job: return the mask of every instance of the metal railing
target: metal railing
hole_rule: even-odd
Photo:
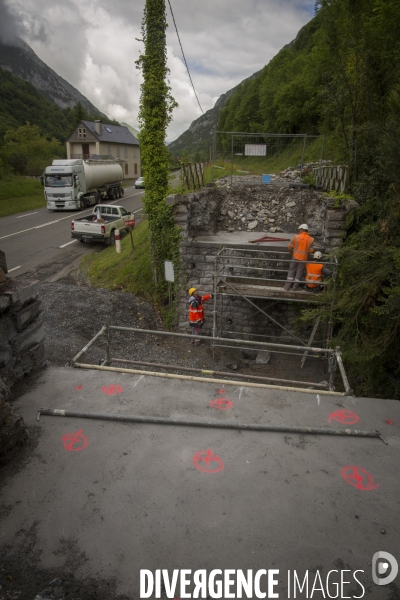
[[[159,336],[193,340],[193,336],[189,334],[106,325],[102,327],[99,331],[77,355],[72,359],[70,366],[78,368],[87,368],[101,370],[131,373],[177,379],[188,379],[192,381],[203,381],[215,383],[223,382],[228,384],[255,387],[307,392],[316,388],[320,394],[351,395],[352,393],[343,365],[339,348],[332,349],[298,345],[292,345],[269,342],[249,341],[245,343],[258,350],[267,350],[303,356],[306,349],[309,354],[326,357],[329,365],[329,382],[315,383],[308,381],[292,380],[279,378],[255,376],[241,373],[229,373],[192,367],[183,367],[179,365],[162,364],[146,362],[134,359],[130,360],[113,356],[112,339],[113,332],[123,332],[149,336]],[[82,357],[101,337],[105,337],[106,351],[106,357],[98,364],[83,363],[79,362]],[[198,373],[203,376],[192,376],[139,369],[130,369],[111,366],[113,364],[130,364],[142,367],[152,367],[166,371],[177,371]],[[223,342],[233,344],[239,349],[244,340],[232,338],[220,338],[208,337],[203,339],[211,344]],[[334,379],[337,366],[339,368],[345,392],[334,392]],[[273,382],[286,385],[272,385]],[[211,375],[215,377],[207,377]]]

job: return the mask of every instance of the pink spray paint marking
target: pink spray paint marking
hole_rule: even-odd
[[[117,384],[111,384],[113,385],[108,385],[101,388],[103,393],[107,395],[117,395],[123,392],[123,387]]]
[[[371,474],[366,470],[360,467],[354,466],[348,466],[343,468],[341,473],[344,480],[351,485],[360,490],[369,491],[379,488],[380,484],[373,485],[373,478]]]
[[[195,467],[199,470],[203,472],[210,473],[216,473],[220,471],[224,468],[224,464],[221,458],[214,454],[210,448],[206,451],[200,451],[196,453],[193,459]],[[205,468],[200,462],[206,465]]]
[[[83,385],[78,385],[74,388],[77,390],[79,390],[83,389]]]
[[[349,410],[339,410],[330,414],[329,417],[328,422],[335,421],[345,424],[353,424],[358,423],[359,419],[358,415],[353,412]]]
[[[210,403],[210,407],[212,407],[218,410],[227,410],[231,409],[233,405],[232,401],[226,398],[219,398],[212,400]]]
[[[220,389],[219,392],[219,394],[224,394],[227,392],[223,389]]]
[[[387,419],[386,418],[385,423],[389,425],[393,425],[394,423],[394,421],[390,419]]]
[[[88,441],[86,437],[82,432],[82,429],[76,432],[70,433],[65,435],[61,438],[63,442],[64,448],[68,451],[80,451],[86,448],[88,444]]]

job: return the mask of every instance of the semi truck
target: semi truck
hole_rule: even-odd
[[[123,196],[124,192],[122,187],[123,171],[121,164],[114,160],[70,159],[54,160],[51,166],[46,167],[41,179],[47,204],[47,209],[51,211],[84,209],[90,206],[98,204],[103,200],[114,200]]]

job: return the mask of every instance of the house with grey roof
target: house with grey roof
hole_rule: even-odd
[[[67,159],[112,158],[122,161],[125,178],[138,178],[141,174],[140,148],[138,139],[131,133],[127,127],[108,124],[104,124],[100,121],[93,122],[82,120],[76,127],[66,141]]]

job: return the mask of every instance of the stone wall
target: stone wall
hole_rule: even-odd
[[[24,443],[28,436],[27,431],[24,425],[22,417],[14,414],[9,403],[5,401],[0,393],[0,467],[9,459],[17,448]]]
[[[0,285],[0,467],[12,455],[14,450],[26,440],[27,434],[22,418],[12,412],[11,405],[6,400],[10,399],[12,386],[29,373],[39,369],[45,365],[44,336],[44,328],[40,318],[41,310],[41,303],[39,297],[39,283],[19,278],[15,280],[5,279]]]
[[[40,315],[42,309],[39,297],[40,286],[38,282],[18,278],[14,280],[8,279],[0,285],[0,390],[6,398],[10,395],[11,386],[27,374],[45,365],[44,340],[44,330]]]
[[[180,249],[181,263],[180,279],[181,291],[179,301],[179,329],[188,332],[187,305],[187,288],[194,286],[204,293],[213,292],[213,271],[216,255],[221,246],[210,239],[210,243],[196,242],[197,236],[212,236],[222,231],[275,232],[296,233],[301,223],[307,223],[318,247],[326,253],[338,247],[346,236],[346,218],[358,204],[348,199],[340,202],[312,189],[292,188],[281,183],[270,185],[230,185],[227,180],[217,187],[205,189],[186,195],[170,195],[166,201],[174,206],[176,224],[182,228],[182,240]],[[228,329],[245,333],[267,333],[283,342],[287,336],[280,328],[241,298],[225,297],[223,315]],[[291,303],[279,302],[271,308],[268,300],[257,299],[256,303],[270,315],[290,330],[295,312]],[[206,321],[203,329],[206,334],[211,334],[213,303],[205,304]]]

